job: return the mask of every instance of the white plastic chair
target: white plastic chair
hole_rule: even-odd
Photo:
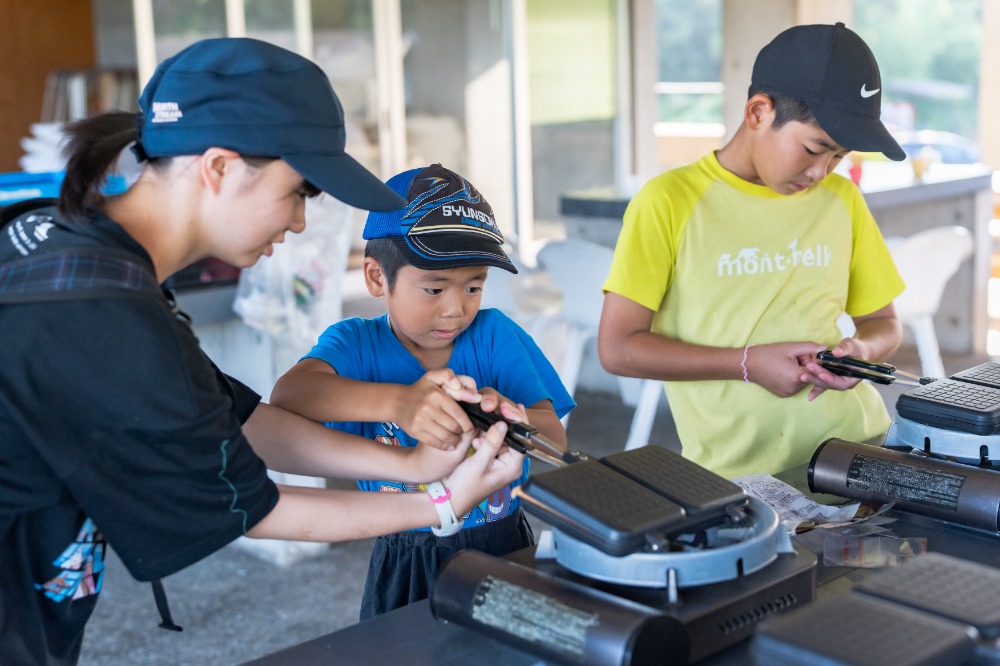
[[[514,274],[497,267],[491,267],[484,288],[480,307],[499,309],[522,327],[542,346],[541,338],[561,307],[561,298],[556,287],[550,281],[543,271],[529,266],[522,262],[510,248],[505,248],[510,259],[519,272]]]
[[[968,229],[958,226],[942,226],[922,231],[907,237],[886,239],[896,265],[906,285],[906,289],[893,301],[897,316],[901,323],[909,328],[913,333],[924,376],[933,377],[944,377],[945,373],[932,318],[939,308],[944,288],[973,250],[972,234]]]
[[[568,330],[559,374],[568,391],[573,395],[577,384],[581,365],[587,343],[597,336],[603,302],[602,287],[610,269],[613,253],[611,248],[587,240],[570,238],[550,241],[541,248],[537,256],[538,263],[561,292],[563,302],[561,311],[552,321],[565,323]],[[648,442],[660,397],[664,394],[661,381],[622,377],[616,377],[622,397],[629,405],[631,396],[638,394],[635,404],[636,408],[625,450],[645,446]],[[568,425],[568,415],[562,419],[564,425]]]

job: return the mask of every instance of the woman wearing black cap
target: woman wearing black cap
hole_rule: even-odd
[[[460,408],[444,426],[454,433],[452,450],[379,448],[264,403],[247,387],[220,372],[200,349],[187,319],[158,285],[175,272],[209,255],[245,268],[304,224],[305,199],[323,190],[354,206],[389,211],[404,202],[344,152],[343,111],[325,76],[312,62],[277,47],[248,38],[201,41],[161,64],[140,98],[141,117],[116,113],[86,119],[69,128],[67,175],[57,205],[31,204],[4,226],[0,241],[0,469],[0,651],[5,663],[74,663],[102,581],[105,543],[111,544],[136,579],[155,581],[212,553],[239,536],[324,541],[358,538],[438,524],[445,509],[461,515],[485,496],[519,477],[522,457],[503,447],[503,423],[475,439],[477,454],[464,458],[475,432]],[[444,498],[277,486],[267,476],[268,469],[324,477],[380,478],[389,473],[416,484],[446,479]],[[120,152],[131,143],[145,167],[135,184],[121,196],[102,197],[102,181]],[[469,380],[443,372],[427,377],[452,397],[479,399]]]

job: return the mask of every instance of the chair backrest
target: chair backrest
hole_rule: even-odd
[[[488,272],[488,277],[483,289],[481,308],[495,308],[504,312],[513,319],[518,320],[519,309],[515,294],[515,286],[514,281],[518,276],[498,267],[491,267]],[[519,270],[519,274],[523,272],[523,268],[515,264]]]
[[[493,308],[501,310],[518,323],[527,328],[532,322],[540,317],[548,317],[561,307],[561,298],[556,288],[544,272],[526,264],[509,248],[505,248],[509,258],[519,272],[515,275],[501,268],[491,267],[484,287],[481,308]]]
[[[561,292],[563,300],[562,316],[573,325],[596,330],[599,326],[603,300],[602,286],[609,272],[614,252],[612,248],[582,239],[570,238],[549,241],[541,248],[537,256],[538,263]]]
[[[944,226],[925,230],[904,238],[887,240],[893,259],[907,287],[894,302],[897,315],[900,320],[935,313],[938,309],[945,286],[973,250],[972,232],[961,226]]]

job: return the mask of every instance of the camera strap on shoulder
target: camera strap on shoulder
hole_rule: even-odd
[[[135,259],[135,255],[121,249],[99,246],[84,246],[31,256],[0,264],[0,304],[28,303],[96,298],[165,296],[151,267]],[[0,230],[16,218],[30,211],[55,205],[55,199],[31,199],[0,207]],[[161,578],[151,581],[155,603],[161,617],[159,627],[178,632],[183,630],[173,621]],[[175,302],[169,301],[174,314],[179,314]]]

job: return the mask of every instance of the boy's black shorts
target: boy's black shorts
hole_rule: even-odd
[[[378,537],[373,547],[360,613],[361,621],[429,597],[431,587],[442,564],[455,552],[466,549],[472,549],[496,556],[503,556],[534,544],[534,537],[523,511],[519,508],[501,520],[462,530],[451,536],[438,538],[429,531],[411,531]]]

